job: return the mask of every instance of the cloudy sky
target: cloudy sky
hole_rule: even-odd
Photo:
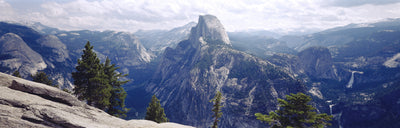
[[[134,32],[140,29],[148,30],[153,29],[170,29],[175,27],[182,26],[192,21],[197,21],[198,15],[211,14],[217,16],[225,27],[227,31],[239,31],[253,29],[260,29],[283,33],[289,32],[300,31],[320,30],[345,25],[351,23],[361,23],[381,21],[390,18],[400,18],[400,0],[0,0],[0,21],[28,22],[40,22],[46,25],[66,30],[79,30],[83,29],[98,30],[113,30]]]

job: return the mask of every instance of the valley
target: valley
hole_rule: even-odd
[[[218,90],[222,93],[223,115],[219,124],[220,127],[261,127],[267,125],[257,120],[254,114],[259,112],[266,113],[277,109],[277,99],[282,98],[291,93],[303,92],[313,97],[313,104],[320,113],[327,113],[334,116],[331,127],[400,127],[400,19],[392,19],[361,26],[353,24],[304,35],[281,35],[267,31],[251,32],[226,32],[224,26],[217,17],[210,15],[201,15],[196,23],[192,22],[170,30],[144,30],[134,33],[114,31],[95,31],[89,30],[69,31],[48,27],[39,23],[28,25],[0,22],[0,71],[7,74],[11,74],[16,70],[20,72],[23,78],[30,80],[30,75],[40,71],[45,71],[56,84],[62,89],[72,90],[74,86],[71,75],[82,52],[83,47],[87,40],[91,42],[98,57],[104,62],[107,56],[121,69],[117,71],[128,75],[125,79],[131,81],[123,86],[128,94],[125,105],[132,110],[128,113],[127,119],[143,119],[146,113],[146,108],[153,94],[159,98],[167,116],[173,122],[198,127],[207,127],[212,125],[212,103],[209,102]]]

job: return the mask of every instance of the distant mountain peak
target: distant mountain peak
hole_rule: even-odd
[[[204,42],[199,39],[202,39],[207,42],[208,41],[219,41],[223,44],[231,45],[229,38],[223,26],[220,22],[216,16],[210,15],[202,15],[200,16],[199,17],[198,24],[194,27],[192,28],[191,33],[189,39],[190,40],[194,42]]]
[[[181,27],[193,27],[197,25],[197,23],[193,21],[188,23]]]

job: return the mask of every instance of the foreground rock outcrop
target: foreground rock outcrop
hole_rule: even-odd
[[[165,123],[159,124],[152,121],[142,120],[129,120],[129,121],[114,117],[96,108],[90,106],[80,101],[72,95],[71,95],[56,88],[42,84],[29,81],[0,73],[0,127],[4,128],[13,127],[11,128],[22,127],[44,128],[49,127],[70,127],[74,128],[91,127],[118,127],[141,128],[151,127],[152,128],[156,127],[163,128],[188,128],[191,127],[173,123]]]

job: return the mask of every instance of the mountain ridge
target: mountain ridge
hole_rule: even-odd
[[[163,38],[156,38],[169,42],[164,45],[156,45],[160,42],[147,42],[149,46],[162,47],[166,50],[155,51],[151,50],[146,46],[139,46],[142,40],[140,36],[130,33],[110,31],[65,31],[43,27],[38,29],[15,25],[0,26],[0,34],[15,32],[29,48],[41,55],[47,67],[44,71],[51,75],[52,79],[64,84],[70,84],[69,73],[74,70],[74,62],[80,56],[83,44],[89,40],[95,46],[95,50],[100,58],[110,57],[121,67],[120,72],[131,75],[127,78],[134,81],[124,87],[128,92],[127,105],[132,111],[128,114],[129,118],[141,118],[148,102],[146,96],[154,94],[160,96],[163,106],[168,106],[167,117],[171,116],[174,120],[200,127],[207,124],[210,120],[209,110],[210,104],[208,100],[213,97],[214,92],[219,89],[225,98],[223,104],[228,107],[222,111],[231,114],[223,116],[220,123],[227,127],[246,127],[261,126],[261,123],[251,116],[253,112],[267,113],[277,108],[274,99],[283,98],[285,94],[302,90],[313,96],[314,104],[320,112],[330,113],[334,115],[333,127],[361,127],[366,126],[379,127],[369,123],[374,120],[383,126],[396,126],[395,122],[397,118],[389,115],[397,115],[399,94],[394,93],[398,91],[399,65],[399,24],[397,20],[393,20],[372,25],[354,25],[292,38],[283,37],[278,39],[260,36],[227,34],[231,45],[223,42],[221,37],[212,39],[201,36],[203,32],[193,33],[193,41],[189,41],[190,27],[197,27],[192,24],[180,29],[174,29],[182,32],[162,33]],[[173,104],[180,101],[187,104],[180,107]],[[4,72],[11,74],[14,70],[3,68]],[[354,114],[365,118],[355,120]],[[210,28],[198,28],[208,33]],[[149,56],[142,54],[143,50],[147,51]],[[299,86],[303,81],[306,87]],[[147,57],[151,59],[134,59]],[[301,79],[298,84],[295,79]],[[194,102],[185,98],[190,97]],[[215,35],[224,35],[222,32]],[[182,99],[173,97],[182,96]],[[54,41],[54,44],[46,44]],[[66,46],[65,48],[58,40]],[[178,45],[178,40],[182,40]],[[201,115],[197,113],[207,113]]]
[[[46,68],[47,66],[41,55],[36,52],[29,47],[24,41],[21,37],[13,33],[7,33],[3,35],[2,35],[0,39],[0,47],[1,49],[0,54],[2,55],[1,66],[3,67],[10,68],[10,70],[18,70],[20,71],[22,76],[26,77],[37,72],[38,70],[42,70]]]
[[[211,109],[212,105],[209,101],[214,95],[215,91],[220,91],[224,97],[222,103],[225,107],[222,108],[223,115],[219,126],[224,127],[255,127],[263,125],[253,115],[257,112],[263,112],[276,108],[276,98],[283,98],[285,94],[291,92],[295,93],[304,89],[300,83],[296,83],[294,79],[284,72],[278,69],[272,64],[268,62],[240,51],[232,49],[228,39],[222,26],[211,28],[205,25],[200,24],[216,24],[221,25],[216,17],[207,15],[206,18],[199,17],[199,24],[192,28],[189,39],[180,42],[175,49],[171,48],[167,48],[164,53],[162,59],[156,72],[152,79],[145,87],[147,92],[157,95],[165,109],[166,114],[170,120],[199,127],[206,127],[210,126],[212,122],[211,115]],[[214,33],[219,36],[210,37],[208,32]]]

